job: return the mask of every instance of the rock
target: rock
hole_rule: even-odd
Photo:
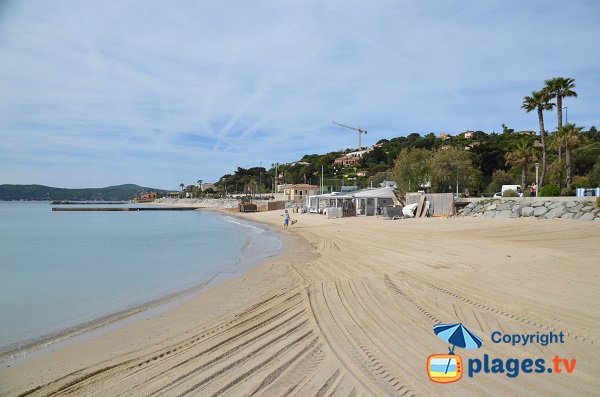
[[[568,212],[564,213],[560,218],[563,219],[571,219],[575,216],[573,215],[575,214]]]
[[[582,216],[578,218],[578,220],[585,221],[590,221],[594,219],[594,214],[588,212],[581,215]]]
[[[496,215],[496,211],[488,211],[484,213],[483,217],[490,218],[494,218]]]
[[[494,203],[487,207],[487,211],[492,211],[496,209],[497,207],[498,206]]]
[[[499,211],[507,210],[512,208],[513,204],[513,202],[507,202],[503,203],[499,204],[496,209]]]
[[[588,205],[588,206],[583,207],[581,210],[582,212],[587,213],[591,212],[593,209],[593,207]]]
[[[522,206],[517,204],[512,207],[512,213],[515,213],[520,215],[521,214],[521,210]]]
[[[545,214],[545,218],[548,219],[552,219],[557,218],[561,216],[565,213],[566,210],[565,207],[561,206],[550,210],[549,212]]]
[[[580,218],[582,214],[581,212],[578,212],[573,214],[573,218],[571,219],[576,219]]]
[[[549,209],[550,209],[550,210],[558,207],[560,203],[559,202],[555,202],[546,207]]]
[[[546,207],[541,206],[541,207],[534,208],[533,214],[536,218],[537,217],[541,216],[547,213],[545,212],[549,212],[548,211]]]
[[[569,208],[575,207],[578,203],[575,201],[569,201],[568,203],[567,201],[566,207]]]
[[[534,201],[531,205],[531,207],[535,207],[533,208],[539,207],[544,205],[544,202],[538,201]]]
[[[466,215],[470,214],[472,211],[472,209],[467,207],[463,208],[465,209],[460,210],[460,212]]]
[[[510,218],[512,214],[511,210],[507,209],[504,210],[500,211],[499,211],[495,217],[497,219],[505,219]]]
[[[568,209],[570,212],[575,213],[580,212],[580,211],[582,207],[580,204],[576,204],[578,205],[572,207]]]
[[[529,217],[533,215],[534,213],[534,208],[532,207],[525,207],[521,209],[521,216],[525,217]]]

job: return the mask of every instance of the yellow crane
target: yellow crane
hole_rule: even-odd
[[[357,128],[349,126],[333,121],[331,122],[339,126],[357,131],[358,131],[358,148],[359,152],[362,148],[361,141],[361,135],[364,134],[362,133],[367,134],[367,131],[362,129],[361,127]]]

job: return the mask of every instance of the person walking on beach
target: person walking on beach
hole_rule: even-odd
[[[288,211],[289,210],[285,210],[284,214],[282,215],[284,219],[284,223],[283,225],[284,229],[287,229],[288,226],[290,221],[290,217]]]

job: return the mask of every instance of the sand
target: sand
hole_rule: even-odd
[[[328,395],[357,396],[472,396],[592,396],[600,389],[600,309],[600,281],[599,270],[600,224],[559,220],[455,218],[386,221],[380,218],[349,218],[330,220],[318,215],[292,214],[300,222],[282,233],[286,246],[284,252],[241,276],[209,290],[165,314],[0,371],[0,394],[103,396],[139,395],[322,396]],[[446,353],[448,345],[431,332],[434,324],[461,322],[484,341],[480,350],[456,349],[466,367],[469,358],[545,359],[550,367],[553,356],[577,360],[572,374],[522,373],[512,379],[501,373],[480,373],[451,384],[437,384],[428,379],[425,362],[430,354]],[[564,333],[564,344],[516,346],[492,343],[489,337],[495,330],[507,334]],[[268,213],[243,214],[245,218],[281,226],[281,210]]]

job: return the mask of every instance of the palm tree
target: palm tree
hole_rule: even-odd
[[[562,99],[566,97],[577,97],[577,93],[573,90],[575,87],[575,80],[572,78],[557,77],[545,81],[546,87],[551,98],[556,98],[557,114],[558,120],[557,129],[561,129],[563,125],[562,120]]]
[[[561,146],[565,146],[566,150],[565,152],[566,158],[566,185],[567,189],[571,189],[572,177],[572,150],[581,143],[583,139],[583,135],[581,133],[584,127],[578,127],[574,124],[567,123],[566,125],[558,130],[556,134],[556,138]]]
[[[545,81],[546,87],[552,98],[556,98],[557,112],[558,121],[557,126],[557,130],[563,127],[562,118],[562,99],[565,97],[577,97],[577,93],[573,90],[575,87],[575,80],[572,78],[556,77]],[[562,144],[558,148],[559,161],[562,156]]]
[[[512,151],[506,154],[506,160],[507,164],[514,165],[521,165],[521,187],[524,189],[526,185],[526,181],[527,171],[528,165],[536,161],[538,156],[536,150],[533,145],[528,144],[527,140],[521,140],[515,147]]]
[[[203,190],[202,191],[202,186],[203,180],[199,179],[197,181],[198,189],[199,187],[198,193],[198,197],[201,197]]]
[[[551,95],[546,88],[539,91],[533,91],[530,96],[524,96],[522,107],[527,113],[537,109],[542,149],[542,161],[541,174],[539,182],[539,187],[543,186],[547,167],[547,158],[546,156],[547,152],[546,135],[544,126],[543,111],[546,110],[552,110],[555,104],[550,102]]]
[[[185,186],[184,183],[181,183],[179,186],[181,187],[182,193],[183,191]]]

